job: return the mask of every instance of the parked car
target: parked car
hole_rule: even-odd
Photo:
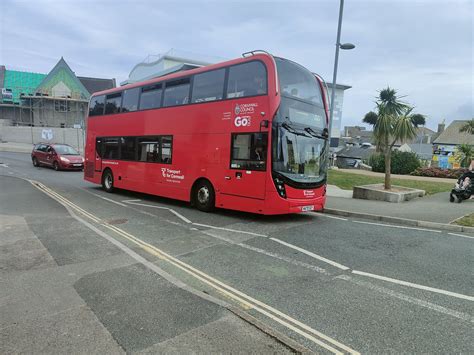
[[[31,154],[32,162],[34,166],[38,167],[42,165],[51,167],[57,170],[83,170],[84,166],[84,158],[72,147],[66,144],[60,144],[40,143],[35,145]]]

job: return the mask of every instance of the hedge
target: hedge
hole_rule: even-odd
[[[434,177],[445,178],[453,178],[457,179],[463,174],[469,170],[464,168],[458,169],[444,169],[436,167],[426,167],[424,168],[419,168],[412,172],[410,175],[419,176]]]
[[[409,174],[417,169],[421,167],[421,163],[416,154],[412,152],[407,152],[393,151],[391,158],[391,174],[400,174],[405,175]],[[374,172],[385,172],[385,160],[383,154],[378,153],[372,155],[369,160],[369,164]]]

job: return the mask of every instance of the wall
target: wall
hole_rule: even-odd
[[[23,127],[1,126],[0,124],[0,142],[6,142],[35,144],[40,142],[63,143],[70,145],[81,152],[84,150],[85,137],[85,133],[82,129],[66,128],[42,127]],[[42,132],[47,133],[51,132],[53,137],[49,140],[42,137]]]

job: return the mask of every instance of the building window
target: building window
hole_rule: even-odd
[[[70,106],[69,106],[67,101],[63,100],[55,100],[54,103],[55,111],[58,112],[66,112],[70,111]]]

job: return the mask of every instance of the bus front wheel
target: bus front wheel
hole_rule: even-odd
[[[212,185],[209,181],[205,180],[201,180],[195,185],[194,192],[193,201],[195,205],[200,211],[209,212],[213,210],[215,206],[215,193]]]
[[[102,179],[102,186],[105,191],[111,193],[109,192],[113,192],[114,188],[114,180],[113,175],[111,170],[107,169],[103,174]]]

